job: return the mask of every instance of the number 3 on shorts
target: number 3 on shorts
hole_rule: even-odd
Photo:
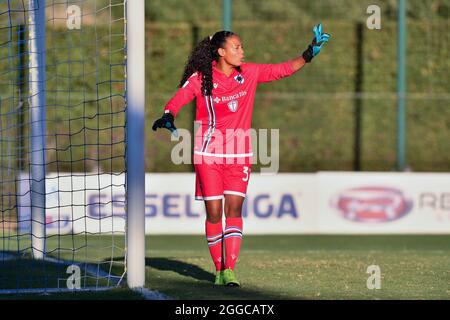
[[[244,179],[243,177],[242,180],[246,182],[247,180],[248,182],[249,176],[249,168],[248,166],[244,166],[243,169],[243,173],[246,175]]]

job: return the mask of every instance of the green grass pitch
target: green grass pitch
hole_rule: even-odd
[[[146,236],[146,286],[174,299],[217,299],[221,300],[254,299],[283,299],[450,299],[450,236],[439,235],[407,236],[328,236],[324,235],[282,236],[274,235],[244,236],[240,256],[235,270],[241,282],[241,288],[213,286],[214,270],[204,237],[200,236],[183,236]],[[89,293],[38,295],[4,296],[0,298],[77,299],[138,299],[142,297],[123,287],[105,292]],[[381,289],[367,289],[367,280],[371,274],[365,273],[369,265],[378,265],[381,271]]]

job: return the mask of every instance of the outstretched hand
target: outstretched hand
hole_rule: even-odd
[[[320,53],[320,51],[322,48],[328,41],[331,36],[327,33],[323,33],[322,30],[322,25],[321,23],[313,27],[314,37],[312,41],[312,42],[308,47],[303,53],[302,55],[305,61],[308,63],[316,56]]]
[[[172,114],[168,112],[167,112],[160,118],[154,121],[152,128],[154,132],[155,131],[159,128],[165,128],[169,130],[175,137],[178,137],[178,134],[177,129],[174,124],[174,118]]]

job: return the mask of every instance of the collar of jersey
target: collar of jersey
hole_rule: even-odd
[[[214,60],[212,64],[213,66],[213,72],[214,72],[222,77],[223,77],[227,79],[233,79],[239,72],[234,67],[232,74],[231,72],[230,76],[226,76],[223,72],[217,69],[216,66],[217,62],[215,61]]]

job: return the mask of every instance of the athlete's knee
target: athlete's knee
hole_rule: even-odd
[[[207,221],[211,223],[217,223],[221,221],[222,217],[222,200],[208,200],[210,201],[205,201],[205,205],[207,217]]]
[[[230,196],[226,198],[225,203],[225,213],[226,217],[240,217],[241,215],[243,203],[243,198],[235,196]]]
[[[207,221],[210,223],[214,223],[212,224],[219,223],[222,219],[222,213],[220,212],[208,212],[207,215]]]
[[[241,216],[242,208],[242,204],[229,204],[225,207],[225,211],[226,217],[239,217]]]

